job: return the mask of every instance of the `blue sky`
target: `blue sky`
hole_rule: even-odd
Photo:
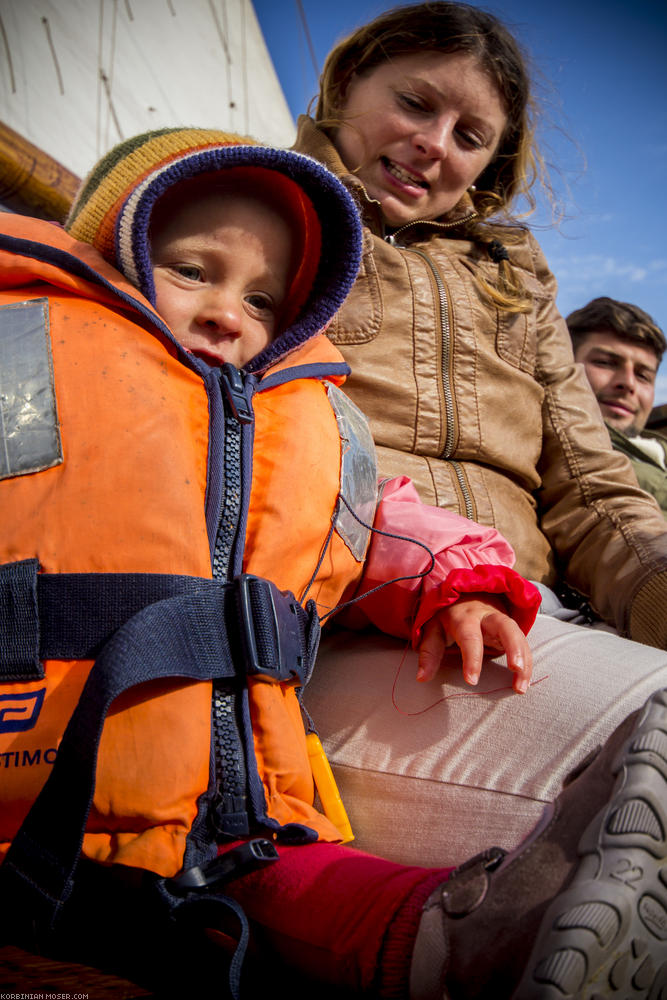
[[[564,315],[600,294],[641,305],[667,332],[667,2],[663,0],[604,0],[562,0],[556,5],[537,0],[501,0],[480,5],[499,16],[515,33],[537,69],[537,94],[544,111],[540,138],[547,162],[553,168],[552,181],[566,215],[556,228],[544,199],[531,222],[559,283],[558,304]],[[254,0],[254,7],[293,116],[305,112],[318,87],[312,57],[296,0]],[[301,0],[318,69],[332,44],[359,24],[395,4],[349,0]],[[656,391],[656,404],[667,403],[667,362],[662,363]]]

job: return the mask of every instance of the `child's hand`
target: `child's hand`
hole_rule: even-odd
[[[463,676],[467,683],[476,685],[480,676],[485,646],[506,654],[508,667],[515,673],[513,685],[516,692],[524,694],[529,685],[532,672],[532,654],[525,636],[517,624],[504,610],[502,599],[489,595],[472,594],[460,598],[453,604],[439,611],[423,628],[418,650],[417,681],[428,681],[434,678],[442,662],[447,647],[455,643],[459,647],[463,663]]]

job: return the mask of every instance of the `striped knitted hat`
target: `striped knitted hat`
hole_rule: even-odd
[[[201,175],[207,179],[222,171],[256,183],[260,191],[287,210],[300,241],[301,259],[287,296],[291,318],[285,331],[244,367],[250,371],[260,371],[325,327],[344,300],[357,275],[361,251],[361,229],[355,204],[343,185],[320,163],[302,154],[261,145],[252,139],[214,130],[191,128],[172,128],[141,134],[116,146],[100,160],[82,184],[64,226],[73,237],[94,246],[105,259],[121,271],[155,305],[155,293],[149,243],[149,230],[152,212],[158,200],[179,183]]]

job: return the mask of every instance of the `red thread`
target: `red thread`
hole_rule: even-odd
[[[397,669],[392,688],[392,704],[396,711],[407,717],[417,716],[424,714],[443,702],[455,698],[469,698],[512,689],[512,685],[510,684],[486,691],[464,691],[451,693],[440,698],[432,704],[423,709],[413,712],[406,712],[399,707],[396,701],[396,690],[401,671],[409,648],[409,643],[405,648]],[[550,676],[545,674],[543,677],[531,681],[529,687],[533,687],[545,680]]]

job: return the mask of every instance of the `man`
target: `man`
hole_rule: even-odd
[[[617,301],[607,297],[599,297],[569,315],[566,320],[573,343],[575,360],[582,363],[607,425],[614,448],[626,454],[633,464],[640,486],[655,497],[667,518],[667,438],[661,434],[644,430],[654,403],[656,373],[667,345],[663,332],[645,312],[634,305]]]

